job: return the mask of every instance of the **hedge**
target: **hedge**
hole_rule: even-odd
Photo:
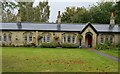
[[[46,43],[42,43],[40,47],[53,48],[59,47],[58,46],[58,44],[54,42],[48,43],[44,42]]]
[[[79,46],[79,44],[71,44],[67,43],[63,43],[61,44],[62,48],[78,48]]]

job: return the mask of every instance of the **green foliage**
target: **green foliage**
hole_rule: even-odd
[[[110,41],[105,41],[105,43],[103,44],[98,44],[96,47],[96,49],[101,50],[112,49],[113,51],[113,49],[115,50],[120,47],[115,46],[110,43]]]
[[[48,1],[42,1],[44,2],[39,2],[39,5],[37,7],[33,7],[33,3],[35,2],[15,2],[17,3],[13,2],[3,2],[2,4],[3,12],[2,15],[3,13],[2,21],[5,22],[17,22],[17,17],[20,16],[21,18],[21,22],[48,22],[50,13],[50,6],[48,5]],[[16,15],[13,13],[14,9],[18,9],[18,14]],[[7,11],[6,9],[7,7]]]
[[[102,50],[109,49],[109,46],[106,44],[100,44],[96,46],[97,51],[98,50]]]
[[[12,2],[6,2],[5,1],[1,2],[2,6],[1,4],[2,8],[2,22],[12,22],[16,21],[16,17],[13,13],[13,10],[17,8],[18,6],[16,3]]]
[[[90,22],[96,23],[100,23],[100,24],[104,23],[105,24],[109,24],[110,20],[110,18],[112,11],[113,5],[112,7],[113,3],[111,2],[107,2],[103,3],[104,2],[100,3],[97,3],[99,4],[92,6],[94,7],[91,7],[89,11],[92,19]],[[96,18],[96,16],[97,16],[97,17]],[[104,19],[103,20],[103,18],[104,18]]]
[[[39,40],[43,38],[42,34],[41,36],[40,34],[37,39]]]
[[[50,6],[49,6],[47,1],[43,1],[45,2],[40,2],[38,6],[34,8],[34,20],[32,21],[37,22],[48,22],[50,14]]]
[[[84,38],[83,37],[80,33],[79,38],[80,39]]]
[[[49,43],[45,42],[46,43],[42,43],[40,47],[50,48],[54,48],[58,47],[58,44],[54,42]]]
[[[59,36],[54,36],[54,39],[57,40],[59,39]]]
[[[88,9],[87,9],[84,7],[76,7],[78,8],[72,7],[67,7],[65,13],[64,11],[61,17],[62,17],[62,22],[65,23],[84,23],[89,22],[93,23],[108,24],[110,23],[110,17],[112,12],[115,11],[116,15],[116,23],[118,23],[119,25],[120,21],[119,18],[120,20],[120,6],[119,8],[120,4],[120,1],[116,3],[116,4],[115,6],[113,2],[105,2],[97,3],[97,5],[94,5]]]
[[[114,7],[114,8],[116,15],[116,23],[120,24],[120,1],[116,2],[116,5]]]
[[[61,44],[62,48],[78,48],[79,46],[79,44],[71,44],[67,43],[63,43]]]
[[[90,16],[86,14],[88,14],[88,12],[84,7],[78,8],[80,7],[74,8],[76,7],[67,7],[65,13],[64,11],[62,15],[61,19],[62,17],[61,21],[65,23],[82,23],[80,22],[84,21],[84,23],[88,22],[89,20],[88,16]]]

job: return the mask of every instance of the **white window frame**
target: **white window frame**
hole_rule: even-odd
[[[76,35],[72,36],[72,43],[75,44],[76,44],[76,36],[74,36]]]
[[[48,34],[47,37],[46,42],[50,42],[50,34]]]
[[[71,36],[69,34],[67,37],[67,42],[70,43],[71,43]]]
[[[62,35],[62,43],[66,43],[66,35]]]
[[[29,42],[32,42],[32,34],[29,34],[29,38],[28,36]]]

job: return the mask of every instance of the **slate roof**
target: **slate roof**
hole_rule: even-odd
[[[46,30],[51,31],[57,31],[57,24],[53,24],[49,23],[48,24],[40,23],[21,23],[22,27],[21,29],[18,28],[17,23],[0,23],[0,30],[39,30],[48,31]],[[98,32],[120,32],[120,26],[116,25],[115,25],[111,31],[109,28],[109,24],[91,24],[97,31]],[[61,31],[76,31],[80,32],[84,29],[87,24],[61,24]]]

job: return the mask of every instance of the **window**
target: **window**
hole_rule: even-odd
[[[72,42],[71,41],[71,37],[72,36],[68,35],[68,43]]]
[[[50,34],[48,34],[47,37],[47,42],[50,42]]]
[[[27,41],[27,35],[25,35],[24,38],[25,41]]]
[[[32,34],[30,34],[29,37],[29,42],[32,42]]]
[[[76,36],[73,36],[72,39],[72,43],[74,43],[75,45],[76,41]]]
[[[45,36],[43,36],[43,42],[46,42]]]
[[[11,34],[8,35],[8,39],[11,43]]]
[[[62,37],[62,42],[65,43],[66,41],[66,36],[64,34]]]
[[[113,43],[113,35],[111,35],[110,38],[110,43]]]
[[[7,38],[6,34],[4,34],[4,40],[6,43]]]
[[[100,39],[100,43],[103,43],[104,39],[103,41],[104,37],[103,39],[103,34],[101,34]]]
[[[106,41],[108,41],[109,36],[107,34],[106,37]]]
[[[2,40],[0,35],[0,42]]]

